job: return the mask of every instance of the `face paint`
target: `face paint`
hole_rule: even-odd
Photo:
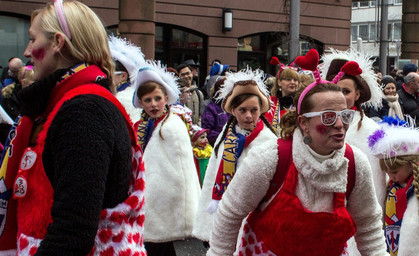
[[[45,49],[41,48],[42,49],[35,49],[33,50],[31,55],[35,58],[39,60],[43,60],[43,57],[44,59],[46,53]]]
[[[321,134],[325,134],[327,132],[328,128],[329,127],[322,124],[320,124],[316,126],[316,130]]]

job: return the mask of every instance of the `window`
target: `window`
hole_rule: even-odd
[[[394,0],[394,4],[397,5],[398,5],[402,4],[403,0]]]
[[[359,37],[363,39],[361,40],[369,40],[369,28],[368,24],[359,25]]]
[[[357,41],[358,30],[358,26],[356,25],[352,25],[351,28],[351,40],[353,41]]]
[[[369,40],[371,41],[375,41],[377,39],[376,34],[377,36],[376,31],[376,24],[370,24],[370,35]]]
[[[352,8],[358,8],[358,2],[352,2]]]
[[[360,1],[359,3],[360,7],[369,7],[369,1]]]
[[[388,38],[391,42],[391,40],[393,36],[392,25],[394,24],[390,23],[388,25]]]
[[[30,21],[24,19],[0,15],[0,63],[3,67],[7,67],[9,59],[12,57],[17,57],[21,58],[24,63],[28,61],[28,59],[23,57],[23,53],[29,41],[29,37],[28,32],[30,25]]]
[[[376,2],[377,1],[374,0],[370,1],[370,5],[371,7],[375,7],[376,6]]]
[[[402,24],[400,23],[394,23],[394,33],[393,40],[401,40],[401,38]]]

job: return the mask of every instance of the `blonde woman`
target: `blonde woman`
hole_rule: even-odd
[[[114,69],[104,27],[94,12],[84,4],[76,1],[68,2],[57,1],[33,12],[29,32],[30,40],[24,54],[33,64],[35,82],[21,91],[22,116],[4,160],[1,169],[6,170],[5,185],[6,189],[16,188],[8,204],[6,225],[0,240],[1,245],[9,245],[8,252],[12,253],[16,247],[11,238],[17,239],[17,255],[82,255],[117,254],[127,252],[144,253],[142,230],[144,211],[142,207],[144,182],[140,148],[136,144],[134,131],[124,108],[112,94],[115,89],[112,83]],[[14,227],[17,208],[17,236]]]

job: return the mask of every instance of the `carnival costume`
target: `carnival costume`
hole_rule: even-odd
[[[226,190],[233,177],[242,164],[243,159],[254,159],[259,158],[261,154],[269,154],[268,149],[261,150],[258,154],[252,155],[248,153],[252,148],[267,141],[276,141],[276,136],[260,119],[252,132],[242,129],[234,122],[223,128],[228,130],[226,137],[224,138],[221,133],[215,144],[216,146],[220,141],[218,153],[213,152],[209,161],[205,177],[193,233],[194,236],[204,241],[209,241],[212,230],[212,225],[217,204]],[[251,85],[254,89],[259,88],[257,94],[249,90],[248,93],[253,93],[262,99],[266,104],[261,109],[261,113],[266,112],[269,108],[269,100],[267,91],[264,91],[265,86],[261,80],[262,73],[257,70],[255,74],[250,70],[245,70],[235,74],[230,74],[224,83],[224,87],[220,89],[220,97],[226,97],[223,101],[222,105],[225,111],[229,113],[232,111],[226,103],[229,104],[233,98],[239,94],[246,93],[246,87],[241,88],[240,85],[235,85],[237,82],[254,79],[255,84]]]
[[[386,200],[385,215],[385,226],[384,231],[388,250],[391,255],[405,256],[410,255],[416,255],[419,250],[419,246],[417,242],[419,239],[419,214],[418,199],[415,193],[415,187],[413,183],[414,175],[412,174],[405,185],[390,181],[389,188]],[[404,121],[398,118],[386,117],[380,124],[380,129],[376,130],[368,139],[371,152],[376,156],[382,159],[388,159],[411,155],[419,155],[419,130],[414,127],[414,121],[409,119],[410,125]]]
[[[267,150],[270,154],[261,154],[259,158],[250,160],[246,158],[223,196],[214,222],[210,248],[207,255],[288,255],[305,255],[308,251],[310,255],[345,255],[345,243],[354,233],[356,227],[356,238],[364,255],[382,255],[385,250],[381,233],[381,211],[374,193],[370,167],[365,156],[355,146],[347,150],[347,145],[326,156],[319,155],[306,144],[301,131],[298,127],[288,142],[291,152],[283,151],[282,138],[276,142],[268,141],[253,148],[248,154],[255,154],[262,150]],[[297,112],[299,114],[303,98],[307,92],[319,83],[327,83],[321,80],[316,68],[319,58],[317,51],[311,49],[306,56],[297,57],[296,63],[307,64],[317,80],[304,89],[298,101]],[[341,73],[352,71],[352,66],[357,73],[359,68],[354,62],[342,68]],[[277,183],[276,175],[285,172],[287,176],[281,183]],[[288,161],[280,160],[286,154],[292,154]],[[238,239],[239,230],[244,218],[243,228]],[[347,163],[353,158],[355,163]],[[347,199],[347,207],[345,203],[345,195]]]
[[[132,96],[135,89],[132,85],[135,84],[135,80],[137,75],[138,69],[145,65],[145,57],[140,48],[135,45],[131,42],[126,39],[121,38],[113,36],[109,36],[108,40],[111,54],[113,59],[119,61],[126,69],[128,71],[129,81],[124,81],[117,85],[117,92],[116,96],[123,105],[128,113],[133,123],[135,123],[140,119],[141,115],[139,109],[135,108],[132,101]]]
[[[144,110],[141,120],[136,124],[139,143],[144,146],[144,153],[143,157],[146,175],[145,203],[146,207],[144,230],[145,242],[160,243],[182,239],[192,236],[193,221],[197,210],[200,191],[200,187],[194,163],[190,138],[184,122],[175,114],[166,110],[163,115],[155,120],[148,118]],[[136,107],[142,107],[137,95],[137,90],[141,90],[141,85],[146,82],[151,81],[158,83],[166,89],[168,96],[168,105],[175,103],[179,93],[176,81],[172,73],[168,73],[159,62],[147,61],[146,65],[139,70],[136,81],[135,90],[133,97],[133,102]]]
[[[17,201],[18,255],[31,255],[37,253],[51,252],[56,255],[79,254],[98,255],[102,253],[114,253],[127,252],[145,255],[142,232],[144,218],[143,197],[144,182],[143,177],[142,152],[135,142],[135,135],[126,112],[109,90],[97,84],[104,84],[105,75],[97,66],[81,64],[67,70],[59,70],[45,79],[24,89],[20,95],[23,108],[23,115],[10,146],[8,155],[2,166],[9,173],[17,175],[14,183],[13,196]],[[125,142],[109,147],[115,140]],[[71,240],[71,243],[60,243],[56,241]],[[114,155],[113,159],[106,159],[110,155]],[[80,246],[74,248],[75,243]],[[111,178],[112,184],[108,183]]]

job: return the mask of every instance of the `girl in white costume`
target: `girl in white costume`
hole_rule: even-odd
[[[404,256],[409,255],[417,255],[419,251],[419,209],[418,205],[419,195],[419,131],[417,128],[409,127],[407,123],[397,118],[388,117],[383,120],[381,128],[373,133],[369,138],[369,145],[373,154],[380,158],[380,165],[385,172],[389,175],[390,179],[389,189],[387,195],[385,209],[385,236],[389,253],[392,255]]]
[[[248,152],[255,146],[265,142],[270,141],[276,146],[276,136],[271,126],[264,116],[264,113],[270,109],[269,93],[263,82],[263,71],[247,69],[236,73],[228,73],[223,86],[220,90],[218,99],[222,101],[222,107],[230,116],[229,120],[215,143],[214,151],[209,161],[205,177],[197,214],[194,226],[193,235],[198,238],[204,241],[209,241],[210,236],[212,229],[212,224],[217,205],[229,183],[240,166],[244,158],[255,159],[260,157],[260,155],[266,155],[274,159],[277,158],[277,151],[263,150],[257,154],[249,155]],[[228,161],[232,159],[236,160]]]
[[[168,73],[159,62],[147,61],[146,65],[140,69],[137,75],[133,102],[134,106],[144,108],[140,121],[136,124],[138,140],[144,151],[144,162],[146,175],[145,204],[146,209],[144,229],[144,238],[148,255],[176,255],[172,241],[186,238],[191,236],[193,223],[197,209],[200,192],[200,187],[194,163],[190,139],[185,125],[179,117],[171,112],[168,105],[175,103],[179,93],[176,81],[172,73]]]

